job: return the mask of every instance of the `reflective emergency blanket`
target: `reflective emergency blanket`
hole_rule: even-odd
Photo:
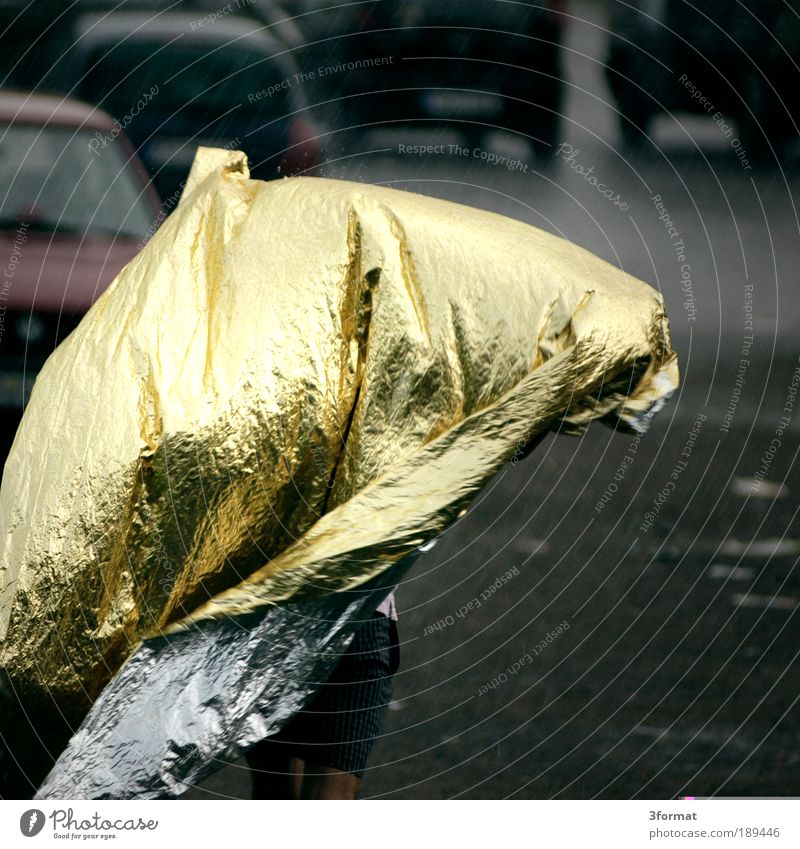
[[[641,429],[679,380],[661,297],[651,288],[573,244],[527,225],[485,212],[388,188],[313,178],[250,181],[243,153],[201,149],[178,209],[107,290],[41,371],[8,460],[0,494],[0,661],[23,699],[50,700],[80,719],[127,659],[42,790],[43,796],[173,795],[201,775],[215,755],[237,753],[302,705],[344,649],[358,618],[400,574],[415,551],[450,525],[497,470],[547,428],[576,433],[593,419]],[[263,653],[265,639],[292,649]],[[132,760],[120,754],[130,746],[146,754]],[[186,745],[203,755],[185,760]],[[308,618],[328,623],[311,629]]]

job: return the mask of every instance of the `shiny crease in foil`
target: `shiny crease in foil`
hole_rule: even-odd
[[[453,523],[494,473],[549,429],[578,434],[592,419],[641,431],[679,381],[662,298],[652,288],[570,242],[506,217],[417,194],[350,182],[303,177],[267,182],[250,180],[244,153],[200,148],[177,210],[96,302],[74,333],[54,352],[38,377],[6,466],[0,496],[0,663],[22,701],[52,703],[82,725],[39,793],[48,798],[175,796],[209,771],[215,758],[240,752],[306,704],[345,647],[357,622],[401,575],[419,549]]]

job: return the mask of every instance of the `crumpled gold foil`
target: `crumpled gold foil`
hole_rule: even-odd
[[[563,239],[499,215],[388,188],[317,178],[252,181],[242,152],[200,149],[178,208],[48,360],[35,385],[5,469],[0,497],[0,661],[22,696],[44,694],[84,712],[143,638],[181,633],[201,623],[360,587],[446,528],[501,466],[547,428],[578,432],[594,419],[641,429],[679,381],[662,299],[651,287]]]

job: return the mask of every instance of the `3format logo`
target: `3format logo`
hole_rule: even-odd
[[[41,810],[35,809],[30,809],[22,814],[20,821],[20,829],[23,835],[30,837],[38,835],[44,827],[45,821],[45,815]]]

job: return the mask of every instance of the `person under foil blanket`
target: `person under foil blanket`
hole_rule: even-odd
[[[398,651],[390,596],[420,554],[460,519],[494,475],[549,433],[580,435],[594,421],[641,434],[680,382],[663,299],[652,287],[572,243],[522,222],[412,192],[316,177],[252,181],[244,152],[199,148],[179,205],[51,356],[39,374],[4,470],[0,494],[0,684],[19,703],[35,732],[60,727],[43,755],[25,764],[35,799],[177,799],[232,759],[250,757],[257,797],[353,798],[387,709]]]
[[[251,770],[253,799],[355,799],[369,758],[383,725],[393,691],[393,677],[399,667],[399,643],[394,589],[381,603],[372,615],[358,630],[330,679],[324,684],[310,705],[295,715],[281,731],[261,741],[245,754]],[[534,451],[546,436],[541,433],[516,450],[515,460],[519,461]],[[422,552],[430,551],[437,542],[433,540],[420,548]]]
[[[365,623],[361,625],[330,679],[324,684],[310,705],[295,715],[281,731],[255,745],[246,755],[252,774],[252,799],[355,799],[367,762],[383,724],[393,690],[393,677],[399,666],[399,646],[395,600],[393,591]]]

